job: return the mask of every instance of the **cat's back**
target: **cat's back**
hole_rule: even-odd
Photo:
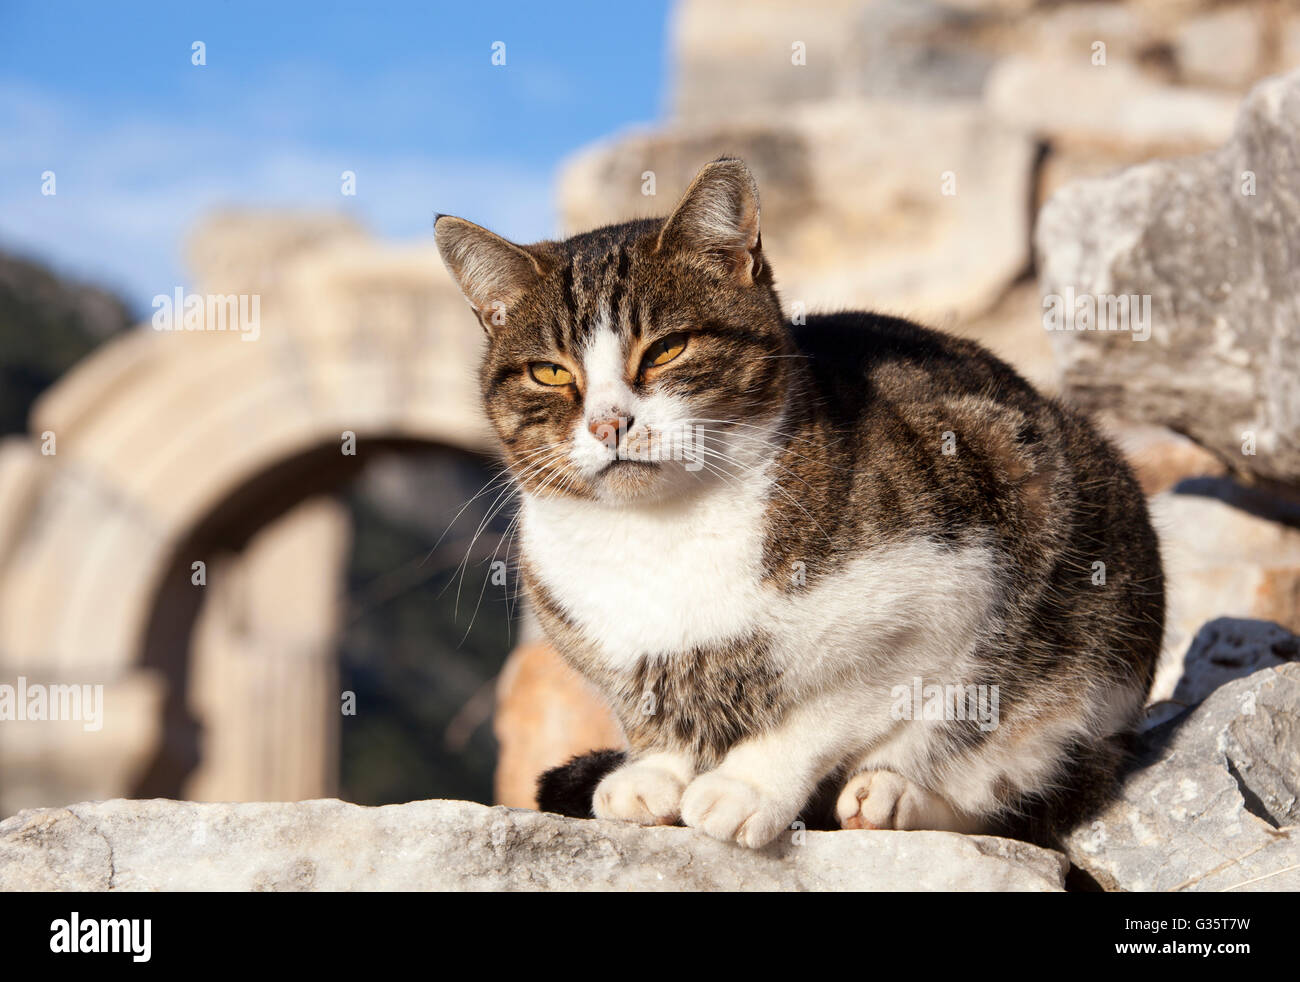
[[[1107,454],[1086,421],[1072,419],[1067,409],[1039,393],[1012,368],[977,343],[893,317],[859,311],[814,316],[791,331],[803,363],[805,390],[792,408],[799,429],[824,448],[822,474],[810,484],[839,484],[836,493],[861,520],[847,523],[885,539],[923,536],[942,541],[988,539],[991,533],[1005,549],[1042,548],[1034,534],[1053,531],[1029,519],[1053,512],[1060,478],[1075,450]]]
[[[801,356],[805,358],[818,399],[826,411],[834,413],[839,421],[850,422],[875,403],[923,402],[937,398],[978,397],[1023,410],[1044,407],[1047,401],[1011,367],[976,342],[922,326],[902,318],[868,312],[846,311],[809,316],[803,324],[792,326],[792,336]]]
[[[889,316],[847,312],[810,317],[791,332],[807,367],[802,427],[822,438],[827,460],[805,474],[807,484],[838,485],[823,498],[822,510],[836,512],[858,549],[880,542],[929,541],[946,547],[984,543],[999,554],[999,578],[1012,602],[1012,633],[1023,624],[1055,623],[1072,649],[1128,664],[1144,689],[1159,645],[1164,616],[1161,565],[1142,490],[1125,459],[1083,413],[1036,390],[1012,368],[977,343]],[[1035,636],[1023,643],[1045,664],[1056,663],[1059,649]]]
[[[810,316],[805,324],[792,327],[792,336],[807,368],[801,427],[817,434],[827,449],[821,484],[838,484],[834,499],[863,520],[846,523],[886,539],[919,535],[943,542],[982,540],[997,545],[1023,575],[1048,576],[1055,562],[1082,562],[1081,543],[1105,540],[1110,559],[1138,578],[1159,577],[1159,556],[1140,487],[1122,455],[1082,413],[1038,391],[1006,363],[975,342],[893,317],[861,311]]]

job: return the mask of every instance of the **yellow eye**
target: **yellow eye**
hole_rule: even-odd
[[[686,346],[687,338],[684,333],[676,333],[667,336],[657,341],[649,347],[643,359],[643,367],[659,366],[668,363],[680,355]]]
[[[560,386],[570,384],[573,380],[572,373],[560,366],[552,363],[538,362],[530,365],[530,373],[533,379],[544,385],[553,386]]]

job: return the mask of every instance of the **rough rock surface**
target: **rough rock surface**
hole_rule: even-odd
[[[1029,201],[1036,144],[1026,134],[996,123],[978,103],[898,104],[887,100],[841,99],[792,107],[775,121],[770,112],[733,113],[724,121],[674,123],[654,131],[633,131],[585,150],[568,163],[560,179],[560,212],[566,229],[579,230],[639,215],[664,215],[704,161],[726,153],[742,156],[756,173],[762,200],[763,240],[788,312],[857,307],[894,311],[938,321],[953,314],[969,317],[987,310],[1029,266]]]
[[[1079,182],[1058,192],[1040,212],[1036,236],[1044,296],[1150,296],[1150,339],[1139,342],[1129,331],[1052,331],[1068,394],[1089,409],[1113,409],[1126,417],[1165,424],[1215,451],[1238,473],[1293,486],[1300,484],[1300,347],[1295,343],[1300,306],[1296,228],[1300,226],[1300,72],[1260,83],[1241,105],[1232,139],[1221,149],[1202,156],[1144,164],[1108,178]]]
[[[683,828],[639,828],[618,823],[573,820],[535,812],[440,800],[370,808],[337,801],[233,804],[117,800],[22,812],[0,824],[0,890],[637,890],[660,891],[707,890],[1056,891],[1062,889],[1067,865],[1062,855],[1012,840],[936,832],[792,832],[761,852],[748,851]]]
[[[1071,860],[1106,888],[1139,891],[1300,890],[1300,664],[1288,664],[1227,683],[1195,709],[1146,733],[1140,766],[1127,776],[1120,799],[1068,837],[1066,847]]]
[[[1223,141],[1231,132],[1235,97],[1163,86],[1151,82],[1135,69],[1118,62],[1100,69],[1084,62],[1068,63],[1016,55],[1000,62],[988,79],[985,96],[996,118],[1075,149],[1089,147],[1097,150],[1160,153],[1207,149]]]
[[[737,5],[731,0],[689,0],[675,5],[672,46],[677,64],[672,86],[674,113],[681,118],[723,117],[739,109],[760,107],[785,109],[802,102],[855,94],[913,101],[978,96],[995,54],[971,43],[971,30],[982,18],[933,0],[820,0],[814,17],[801,5],[784,2],[752,2],[744,5],[744,30],[737,30]]]
[[[1194,639],[1205,626],[1209,616],[1272,622],[1291,631],[1300,631],[1300,530],[1207,495],[1165,492],[1150,499],[1152,520],[1160,537],[1166,581],[1166,622],[1160,673],[1153,691],[1153,699],[1173,698],[1173,688]],[[1210,693],[1202,688],[1187,702],[1192,705]]]

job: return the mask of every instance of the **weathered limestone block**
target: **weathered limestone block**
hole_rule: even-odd
[[[800,105],[773,117],[769,112],[733,115],[725,122],[672,124],[662,131],[629,133],[584,151],[569,164],[560,180],[561,215],[567,228],[574,231],[638,216],[666,214],[701,164],[723,154],[741,155],[754,170],[762,198],[764,248],[772,261],[783,300],[792,315],[847,306],[903,313],[931,321],[974,316],[987,310],[1028,267],[1026,232],[1035,147],[1030,137],[997,124],[977,102],[900,102],[851,99]]]
[[[1234,88],[1247,86],[1258,77],[1260,68],[1264,61],[1266,42],[1260,7],[1241,6],[1211,11],[1189,20],[1179,26],[1176,32],[1174,55],[1182,76],[1193,83]]]
[[[1072,861],[1106,888],[1139,891],[1300,890],[1300,778],[1300,664],[1289,664],[1241,678],[1222,687],[1195,709],[1147,733],[1141,766],[1127,777],[1120,799],[1068,836],[1065,846]]]
[[[364,243],[369,237],[363,229],[347,216],[301,212],[228,210],[208,216],[190,234],[185,245],[186,262],[198,282],[197,291],[243,294],[268,294],[278,291],[285,267],[298,258],[318,251],[325,246],[340,243]]]
[[[977,96],[996,54],[978,45],[979,31],[991,18],[932,0],[820,0],[815,11],[780,0],[754,0],[743,7],[744,30],[736,30],[737,6],[728,0],[688,0],[675,6],[672,42],[677,70],[673,93],[673,112],[682,119],[723,118],[739,110],[765,107],[769,113],[781,114],[797,103],[851,96],[918,100]]]
[[[21,813],[0,824],[0,890],[466,890],[621,890],[676,891],[705,890],[1060,891],[1067,865],[1061,854],[1007,839],[938,832],[816,832],[792,833],[763,851],[750,851],[683,828],[642,828],[621,823],[575,820],[531,811],[439,800],[371,808],[330,800],[293,803],[207,804],[161,800],[111,801]]]
[[[1201,156],[1150,163],[1109,177],[1072,184],[1055,195],[1039,214],[1036,237],[1044,296],[1150,297],[1150,338],[1141,342],[1129,331],[1073,330],[1050,333],[1070,396],[1087,409],[1109,409],[1129,418],[1165,424],[1215,451],[1238,473],[1269,482],[1300,486],[1300,292],[1296,230],[1300,225],[1300,72],[1260,83],[1242,104],[1231,141],[1219,150]]]
[[[1230,135],[1237,99],[1213,92],[1167,86],[1151,81],[1126,62],[1091,66],[1084,51],[1076,62],[1069,63],[1018,55],[1003,60],[991,71],[984,96],[994,116],[1005,124],[1017,126],[1067,148],[1101,150],[1120,154],[1185,152],[1212,148]]]

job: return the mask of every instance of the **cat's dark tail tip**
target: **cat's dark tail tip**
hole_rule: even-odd
[[[626,751],[605,749],[575,756],[565,763],[544,772],[538,779],[537,798],[539,810],[576,818],[593,818],[592,803],[595,789],[602,779],[626,760]]]

